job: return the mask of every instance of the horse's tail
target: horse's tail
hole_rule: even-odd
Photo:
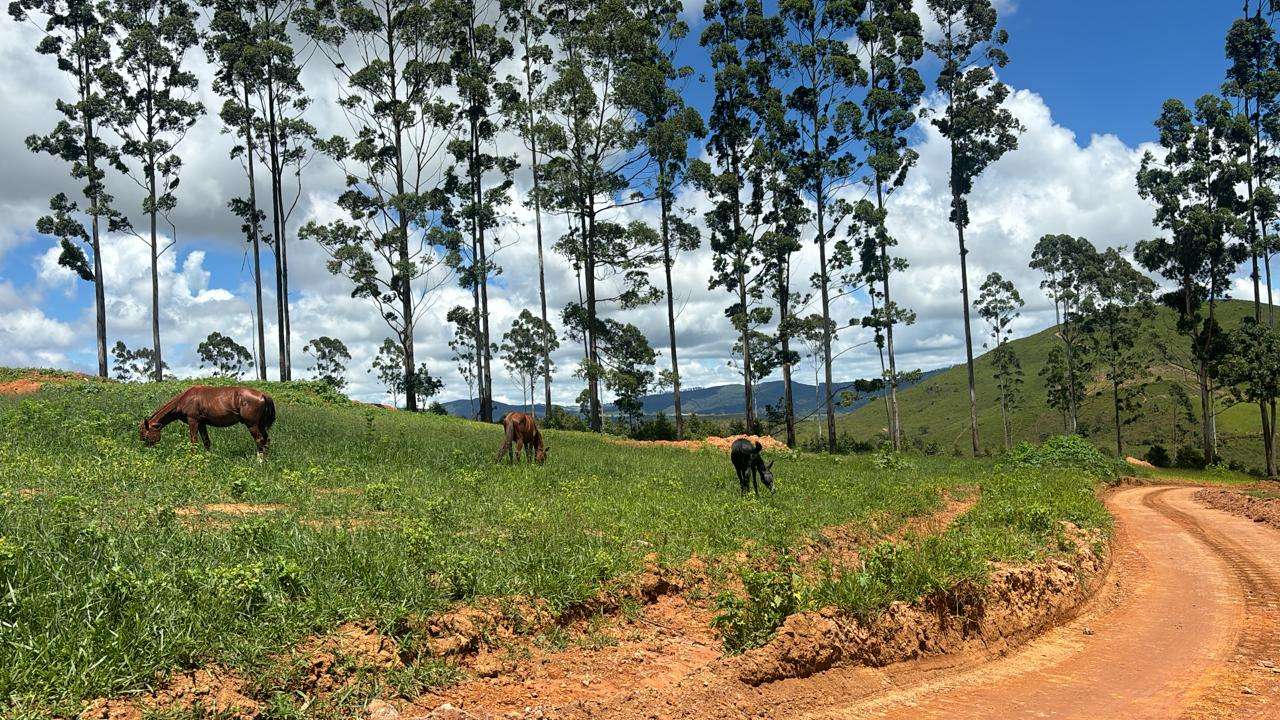
[[[276,411],[273,399],[268,395],[264,395],[264,402],[260,424],[261,428],[265,431],[270,429],[276,419]]]

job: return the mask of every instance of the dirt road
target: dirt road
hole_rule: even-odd
[[[1194,488],[1145,487],[1119,491],[1108,502],[1118,521],[1114,579],[1077,619],[1042,636],[1007,657],[959,670],[954,663],[929,669],[896,667],[863,676],[880,690],[805,713],[803,717],[892,720],[1020,718],[1135,719],[1144,718],[1280,718],[1280,531],[1196,503]]]

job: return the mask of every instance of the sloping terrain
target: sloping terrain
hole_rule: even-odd
[[[1144,382],[1148,384],[1140,419],[1124,428],[1127,454],[1141,457],[1153,443],[1161,443],[1172,453],[1179,445],[1197,442],[1199,430],[1196,379],[1160,358],[1159,347],[1167,347],[1174,354],[1185,355],[1186,339],[1177,333],[1173,311],[1162,308],[1149,336],[1141,340],[1152,352]],[[967,373],[963,363],[940,372],[899,393],[904,439],[913,445],[948,454],[969,451]],[[1011,414],[1014,440],[1038,442],[1063,431],[1063,415],[1048,406],[1042,372],[1051,350],[1059,344],[1056,327],[1010,342],[1024,369],[1023,404]],[[1256,406],[1240,405],[1223,410],[1217,419],[1222,456],[1252,466],[1261,465],[1261,441],[1256,435],[1260,426]],[[1080,410],[1079,431],[1104,450],[1114,453],[1114,430],[1109,390],[1098,369],[1086,384],[1087,396]],[[985,448],[996,452],[1003,444],[998,396],[989,353],[976,358],[976,371],[980,433]],[[886,425],[884,404],[874,403],[837,419],[838,429],[864,440],[884,434]],[[1237,300],[1223,303],[1219,308],[1221,325],[1229,331],[1254,310],[1251,302]],[[1223,393],[1221,408],[1233,402]],[[975,319],[975,332],[980,331],[980,321]]]

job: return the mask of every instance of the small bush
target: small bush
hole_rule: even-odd
[[[1099,479],[1110,479],[1117,475],[1116,463],[1079,435],[1063,435],[1050,438],[1040,445],[1035,445],[1025,442],[1021,443],[1010,451],[1001,464],[1007,467],[1036,468],[1070,468],[1082,470]]]
[[[1163,445],[1155,444],[1148,451],[1145,456],[1145,460],[1150,463],[1155,467],[1166,468],[1170,467],[1172,460],[1167,449]]]
[[[542,426],[549,429],[576,431],[586,431],[589,427],[581,414],[571,413],[560,407],[553,407],[542,420]]]
[[[448,415],[448,410],[440,401],[433,401],[427,408],[427,413],[438,415]]]
[[[1174,460],[1174,467],[1185,469],[1202,469],[1207,465],[1203,454],[1199,448],[1191,445],[1183,445],[1178,450]]]
[[[745,598],[726,591],[716,601],[717,614],[711,623],[721,632],[726,651],[735,654],[764,645],[788,617],[799,609],[802,601],[801,580],[794,570],[794,564],[790,556],[784,556],[777,570],[743,569],[740,574],[746,594]]]
[[[631,439],[648,441],[657,440],[676,440],[676,428],[673,422],[663,412],[659,412],[651,419],[642,421],[630,429],[630,435]]]

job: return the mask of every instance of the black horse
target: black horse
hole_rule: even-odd
[[[763,461],[762,454],[763,446],[757,441],[753,442],[744,438],[739,438],[732,443],[730,450],[730,458],[734,466],[740,485],[740,490],[744,495],[750,484],[758,497],[759,493],[759,481],[763,483],[770,492],[774,492],[774,476],[771,470],[773,461],[767,464]]]

